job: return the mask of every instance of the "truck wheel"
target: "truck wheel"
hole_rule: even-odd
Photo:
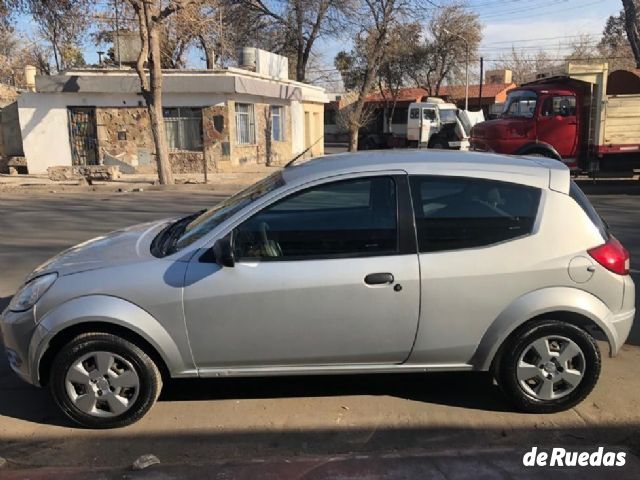
[[[601,370],[601,358],[599,349],[593,337],[577,326],[557,320],[546,320],[539,323],[523,327],[512,335],[502,350],[503,352],[497,363],[496,376],[500,387],[520,410],[533,413],[551,413],[565,410],[574,406],[586,398],[595,386]]]
[[[55,402],[70,419],[83,426],[91,428],[116,428],[131,424],[142,418],[154,404],[162,388],[162,380],[158,368],[148,355],[135,344],[114,335],[103,333],[86,333],[75,337],[58,352],[53,361],[50,377],[50,387]]]
[[[447,144],[444,140],[440,138],[433,139],[430,145],[429,148],[436,149],[448,149],[448,145]]]

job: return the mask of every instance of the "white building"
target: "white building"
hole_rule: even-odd
[[[282,164],[306,150],[310,156],[323,154],[323,127],[324,105],[327,101],[323,88],[288,80],[285,58],[257,50],[256,71],[234,68],[198,71],[165,71],[163,77],[163,106],[172,167],[176,173],[201,172],[205,158],[210,171],[231,171],[250,164]],[[134,70],[76,70],[53,76],[37,76],[34,92],[23,93],[18,100],[19,123],[29,173],[45,173],[48,167],[94,164],[117,164],[125,172],[142,172],[155,170],[154,148],[148,118],[137,75]]]

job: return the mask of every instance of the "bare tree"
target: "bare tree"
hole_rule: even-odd
[[[636,68],[640,68],[640,7],[637,0],[622,0],[625,16],[625,27],[628,40],[636,62]]]
[[[461,4],[456,3],[439,8],[428,23],[428,33],[423,44],[416,50],[411,64],[413,68],[410,74],[416,85],[426,89],[429,95],[437,96],[445,80],[460,76],[461,71],[465,68],[468,47],[469,58],[474,58],[481,38],[481,25],[477,14],[470,12]]]
[[[630,43],[627,38],[625,26],[625,14],[623,9],[617,16],[612,15],[608,18],[602,33],[602,37],[598,43],[597,48],[599,55],[608,62],[610,71],[621,69],[633,69],[636,65]]]
[[[281,31],[282,41],[278,52],[291,57],[295,66],[295,80],[305,82],[307,66],[315,43],[320,36],[331,33],[328,25],[332,19],[337,21],[343,12],[344,0],[288,0],[280,2],[268,2],[261,0],[242,0],[247,7],[271,19]]]
[[[174,184],[166,138],[162,106],[162,65],[161,42],[161,32],[164,22],[177,12],[193,3],[196,0],[172,0],[164,6],[162,0],[128,0],[134,11],[138,21],[139,33],[142,47],[135,67],[141,83],[141,93],[145,101],[150,118],[150,124],[156,152],[156,158],[159,180],[161,184]]]
[[[349,151],[356,151],[358,147],[358,138],[359,130],[367,117],[366,98],[373,88],[378,77],[380,67],[383,62],[389,37],[389,32],[406,18],[406,14],[412,3],[408,0],[362,0],[357,11],[355,18],[361,25],[361,30],[356,34],[354,50],[350,53],[340,52],[336,58],[336,68],[349,67],[349,71],[345,70],[342,77],[349,77],[352,82],[352,86],[357,95],[355,100],[350,106],[349,123],[345,127],[349,134]]]
[[[599,54],[594,36],[587,34],[583,34],[579,36],[569,44],[570,53],[564,57],[566,62],[595,61],[600,60]]]
[[[89,26],[91,5],[90,0],[26,0],[25,6],[27,11],[37,25],[40,35],[50,43],[56,70],[60,71],[71,67],[84,65],[84,60],[80,51],[79,46]]]
[[[339,132],[350,132],[354,125],[356,125],[358,130],[369,125],[374,118],[375,114],[374,109],[369,105],[365,105],[359,113],[355,109],[355,103],[358,99],[359,94],[355,90],[342,95],[340,102],[340,107],[336,115],[336,125]]]
[[[535,52],[528,52],[522,49],[512,48],[510,52],[501,56],[501,57],[495,64],[495,69],[507,69],[512,71],[512,79],[514,83],[519,84],[532,80],[535,74],[542,71],[548,70],[556,65],[554,61],[550,59],[546,52],[542,50]]]
[[[378,88],[384,101],[387,118],[388,131],[393,132],[393,118],[401,89],[405,85],[416,48],[420,41],[421,25],[418,21],[406,24],[400,24],[391,29],[385,46],[386,50],[378,74]]]

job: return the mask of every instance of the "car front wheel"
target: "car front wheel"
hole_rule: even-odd
[[[54,400],[63,412],[73,421],[83,426],[91,428],[111,428],[122,427],[133,423],[142,418],[155,402],[162,388],[162,379],[157,367],[150,357],[136,345],[115,335],[103,333],[87,333],[75,337],[60,350],[53,360],[50,376],[50,386]]]
[[[513,334],[503,349],[503,353],[499,361],[496,374],[499,385],[521,411],[536,413],[550,413],[565,410],[574,406],[586,398],[595,386],[601,370],[601,358],[599,349],[593,337],[577,326],[564,322],[552,320],[547,320],[525,327]]]

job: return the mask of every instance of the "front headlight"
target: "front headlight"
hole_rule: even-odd
[[[26,311],[33,307],[43,294],[50,288],[57,278],[57,273],[50,273],[33,279],[23,286],[13,297],[9,305],[9,310],[16,312]]]

